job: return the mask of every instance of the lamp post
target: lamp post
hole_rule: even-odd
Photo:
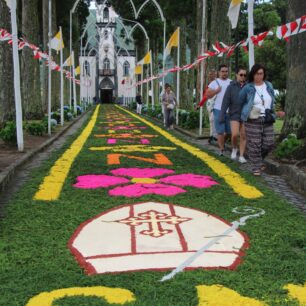
[[[206,15],[206,0],[203,0],[202,7],[203,5],[202,16],[202,28],[201,47],[201,53],[202,55],[205,51],[205,35]],[[201,70],[201,76],[200,81],[201,79],[200,89],[200,93],[201,101],[203,97],[204,85],[204,74],[205,70],[204,59],[201,63],[201,67],[200,72]],[[202,135],[203,115],[203,106],[201,106],[200,109],[200,116],[199,129],[199,133],[200,137]]]
[[[74,13],[78,4],[79,4],[80,0],[76,0],[71,10],[70,11],[70,56],[72,56],[72,50],[73,46],[72,45],[72,16]],[[69,104],[71,109],[71,105],[72,99],[71,101],[72,95],[72,79],[70,79],[70,87],[69,94],[70,99]],[[70,67],[70,72],[72,76],[75,73],[71,70],[75,68],[71,66]],[[76,101],[74,101],[74,109],[76,112]],[[76,97],[75,98],[76,100]]]
[[[254,8],[254,0],[249,0],[248,3],[248,29],[249,47],[249,67],[250,71],[251,69],[255,63],[254,52],[254,44],[251,38],[254,34],[254,18],[253,14]]]
[[[18,39],[17,35],[18,31],[17,29],[16,6],[16,0],[5,0],[10,10],[11,14],[12,37],[13,45],[13,54],[14,76],[14,85],[15,97],[16,119],[16,125],[17,141],[18,149],[21,153],[24,149],[23,131],[22,124],[22,106],[21,102],[20,81],[20,69],[18,49]]]
[[[52,31],[52,0],[49,0],[49,31],[48,35],[49,39],[49,56],[48,83],[48,135],[51,136],[51,89],[52,91],[51,84],[51,61],[52,51],[51,47]]]

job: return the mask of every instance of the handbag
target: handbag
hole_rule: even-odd
[[[275,123],[275,118],[273,114],[273,110],[269,109],[265,109],[265,113],[264,122],[266,124],[271,124]],[[256,89],[257,94],[258,94],[262,101],[262,102],[263,107],[265,105],[264,102],[263,95],[260,95]]]
[[[271,124],[275,123],[275,118],[272,110],[270,109],[265,109],[265,118],[264,123],[267,124]]]
[[[167,109],[173,110],[174,108],[174,104],[167,104]]]
[[[249,115],[249,119],[258,119],[261,115],[261,109],[255,106],[253,106],[251,110]]]

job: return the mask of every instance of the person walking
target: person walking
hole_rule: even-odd
[[[240,92],[245,85],[246,81],[247,73],[246,69],[242,67],[238,67],[236,71],[236,80],[232,81],[229,86],[228,86],[223,99],[220,116],[219,123],[224,123],[227,110],[228,112],[230,121],[231,131],[232,151],[231,155],[231,159],[236,160],[238,151],[238,138],[240,135],[240,140],[239,151],[240,155],[238,161],[241,163],[245,163],[247,162],[244,156],[246,145],[246,141],[245,128],[244,124],[241,120],[241,116],[242,106],[240,102],[239,95]]]
[[[175,95],[171,89],[171,85],[167,84],[165,86],[165,92],[163,93],[162,100],[163,105],[164,109],[165,117],[165,124],[167,129],[173,129],[174,115],[174,110],[177,103],[177,101]]]
[[[224,155],[224,151],[225,141],[227,137],[231,134],[229,118],[227,114],[223,123],[219,121],[221,110],[223,100],[226,90],[229,85],[231,81],[228,77],[229,71],[227,65],[223,64],[218,67],[218,78],[209,84],[207,92],[207,98],[210,99],[216,95],[215,101],[213,109],[214,119],[215,128],[218,135],[218,143],[220,151],[219,155],[222,156]]]
[[[138,92],[136,96],[136,100],[137,108],[136,110],[137,114],[141,114],[142,112],[142,103],[143,105],[142,101],[142,98],[140,93]]]
[[[252,166],[253,175],[258,176],[265,170],[264,159],[274,146],[274,133],[273,124],[275,121],[275,117],[273,113],[274,109],[275,99],[274,90],[272,84],[266,80],[266,70],[264,66],[260,64],[255,64],[250,71],[248,79],[249,83],[242,89],[239,96],[242,109],[241,118],[245,123],[248,156]]]

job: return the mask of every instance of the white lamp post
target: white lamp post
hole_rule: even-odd
[[[71,10],[70,11],[70,57],[72,54],[72,16],[74,13],[78,4],[79,4],[80,0],[76,0]],[[70,99],[69,104],[71,109],[72,88],[72,81],[70,78],[70,92],[69,90],[70,95]],[[70,71],[71,75],[74,74],[73,70],[71,70],[75,68],[71,66],[70,67]],[[74,101],[74,105],[75,105],[74,109],[76,110],[76,101]],[[76,97],[75,98],[76,100]]]
[[[254,50],[254,44],[251,38],[254,34],[254,18],[253,14],[254,8],[254,0],[249,0],[248,3],[248,29],[249,47],[249,69],[251,69],[255,63]]]
[[[51,136],[51,89],[52,91],[51,84],[51,61],[52,53],[51,48],[52,30],[52,0],[49,0],[49,31],[48,35],[49,39],[49,56],[48,83],[48,135]]]
[[[16,11],[16,0],[5,0],[11,12],[12,39],[13,43],[13,54],[14,76],[14,83],[15,97],[16,119],[16,123],[17,141],[18,149],[21,153],[24,149],[23,131],[22,124],[22,106],[21,102],[20,81],[20,68],[18,50],[17,24]]]
[[[205,51],[205,35],[206,15],[206,0],[203,0],[203,5],[202,3],[203,8],[202,15],[202,28],[201,47],[201,55],[202,53],[202,56]],[[204,72],[205,70],[204,59],[201,63],[201,67],[200,72],[201,70],[201,76],[200,81],[201,79],[200,89],[200,93],[201,101],[203,97],[204,85]],[[199,129],[199,133],[200,137],[202,135],[203,115],[203,106],[201,106],[200,109],[200,116]]]

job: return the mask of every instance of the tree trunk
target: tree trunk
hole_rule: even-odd
[[[306,62],[305,58],[306,40],[306,32],[290,37],[290,41],[287,45],[287,52],[288,56],[287,67],[287,90],[285,110],[286,116],[282,132],[283,136],[286,136],[291,133],[295,133],[298,138],[306,138],[306,105],[305,107],[306,99]],[[306,1],[290,0],[288,7],[288,20],[294,20],[300,16],[300,12],[306,12]]]
[[[33,58],[33,51],[29,48],[24,48],[22,52],[22,63],[21,67],[22,75],[22,97],[24,113],[26,119],[39,119],[43,117],[43,113],[41,101],[40,74],[40,65],[38,60]],[[39,45],[39,23],[38,14],[34,14],[32,13],[38,10],[38,0],[23,0],[22,9],[22,30],[24,38],[28,41],[37,46]]]
[[[52,87],[51,96],[51,107],[52,111],[57,111],[60,107],[60,73],[54,70],[53,69],[51,73],[52,77],[52,84],[51,89]],[[52,1],[52,38],[54,37],[59,30],[56,20],[57,20],[56,15],[56,1]],[[54,61],[58,64],[60,64],[60,55],[58,51],[58,55],[55,50],[52,50],[52,57]],[[75,59],[77,60],[76,53],[75,55]]]
[[[178,106],[182,109],[190,109],[190,98],[188,95],[188,72],[180,71],[180,106]],[[180,61],[179,65],[180,67],[186,64],[187,58],[186,60],[187,44],[186,38],[187,32],[186,19],[182,19],[179,23],[180,27]]]
[[[11,46],[6,43],[8,42],[0,42],[0,82],[1,86],[0,93],[0,127],[2,127],[7,120],[12,120],[15,116],[14,92],[13,79],[13,65],[12,50]],[[8,8],[4,0],[0,0],[0,27],[5,29],[11,33],[10,13]]]
[[[210,17],[209,41],[209,47],[217,41],[219,42],[221,41],[228,44],[230,41],[231,35],[229,19],[228,20],[227,14],[230,2],[222,0],[216,0],[212,1]],[[220,58],[215,56],[208,60],[208,69],[217,69],[219,64],[224,63],[229,65],[230,60],[226,58]]]

